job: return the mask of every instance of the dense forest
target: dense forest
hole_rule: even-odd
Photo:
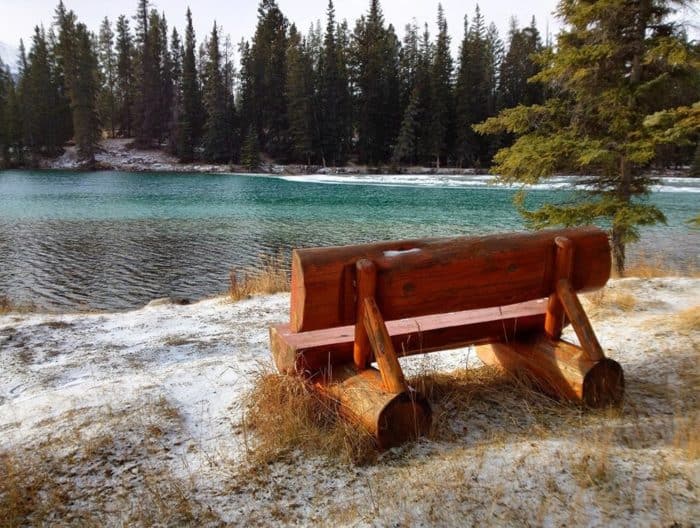
[[[4,165],[33,165],[39,157],[56,156],[72,138],[83,163],[91,165],[101,137],[131,137],[139,148],[165,148],[184,162],[199,160],[255,166],[263,153],[278,162],[337,166],[350,161],[371,165],[425,164],[434,166],[487,167],[496,151],[513,140],[508,132],[490,136],[479,135],[471,127],[506,108],[543,103],[547,94],[544,82],[527,82],[540,71],[542,59],[551,44],[543,41],[534,21],[522,28],[512,19],[508,35],[501,39],[494,24],[487,24],[479,9],[464,19],[463,36],[456,61],[451,52],[451,38],[441,5],[437,5],[436,32],[415,23],[406,26],[401,40],[393,26],[385,21],[378,0],[371,0],[368,11],[356,21],[353,29],[335,19],[333,0],[329,0],[324,30],[318,22],[304,34],[286,18],[274,0],[261,0],[254,37],[235,46],[216,24],[199,43],[193,29],[191,11],[187,11],[184,35],[169,26],[164,14],[140,0],[135,17],[120,16],[114,23],[106,18],[94,34],[60,1],[50,28],[37,27],[27,50],[21,42],[17,76],[0,63],[0,144]],[[689,147],[665,150],[662,163],[687,163],[694,153]]]

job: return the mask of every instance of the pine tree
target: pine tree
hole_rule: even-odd
[[[74,50],[75,54],[74,67],[70,73],[66,75],[73,119],[74,136],[79,160],[88,166],[94,165],[96,151],[100,136],[100,124],[97,109],[97,101],[99,89],[97,57],[93,48],[91,36],[84,24],[78,23],[75,27],[75,39]]]
[[[259,146],[256,131],[251,127],[248,131],[242,146],[241,155],[241,164],[251,171],[257,169],[260,164]]]
[[[136,50],[134,124],[137,145],[143,148],[150,148],[160,139],[161,95],[160,46],[161,42],[159,18],[157,12],[149,11],[149,0],[139,0],[139,4],[136,17]]]
[[[432,153],[439,169],[442,160],[446,159],[451,145],[454,109],[453,104],[452,74],[453,66],[450,50],[450,38],[447,31],[447,23],[444,16],[442,5],[438,3],[438,15],[437,20],[438,32],[431,77],[432,85],[432,101],[431,114],[432,120],[430,130],[433,142]]]
[[[388,160],[397,136],[401,121],[400,106],[399,54],[400,44],[391,25],[385,27],[384,18],[378,0],[371,0],[368,14],[359,19],[354,32],[353,55],[354,82],[356,89],[358,147],[360,160],[370,164],[378,164]]]
[[[311,57],[305,44],[302,40],[301,34],[297,32],[296,28],[293,24],[290,28],[289,41],[289,47],[287,53],[287,62],[288,70],[286,91],[288,98],[288,115],[293,154],[295,158],[310,164],[316,153],[316,137],[315,108],[314,71]]]
[[[344,162],[347,155],[347,147],[350,141],[348,137],[350,116],[348,114],[349,104],[349,97],[347,71],[344,67],[343,50],[338,44],[335,12],[332,0],[328,1],[326,30],[319,62],[319,107],[321,150],[324,164],[336,165]]]
[[[678,97],[685,92],[673,89],[689,78],[697,77],[698,54],[688,43],[682,31],[668,20],[674,3],[668,0],[646,0],[634,3],[618,0],[592,3],[576,0],[562,0],[557,11],[566,26],[558,38],[556,53],[548,53],[543,59],[544,69],[535,78],[551,87],[552,95],[544,104],[518,107],[506,110],[476,128],[481,133],[511,132],[519,136],[513,145],[497,152],[494,169],[504,181],[532,183],[560,171],[573,171],[591,175],[583,180],[589,190],[577,192],[578,200],[547,205],[530,212],[519,202],[526,221],[533,227],[585,224],[598,221],[610,226],[615,267],[620,274],[624,271],[627,245],[638,238],[638,226],[664,222],[663,213],[655,206],[643,201],[653,181],[645,171],[656,155],[656,150],[668,131],[683,120],[683,114],[693,120],[693,107],[675,107],[690,103]]]
[[[201,138],[203,115],[200,86],[198,80],[195,52],[196,45],[191,13],[188,7],[186,16],[187,20],[187,26],[185,36],[185,47],[182,62],[182,108],[180,112],[180,121],[178,127],[178,155],[181,161],[186,162],[192,161],[195,157],[196,148]]]
[[[215,22],[208,44],[208,57],[203,76],[203,97],[206,116],[204,128],[203,146],[205,159],[215,162],[221,162],[230,161],[232,157],[230,135],[232,131],[228,126],[226,112],[227,108],[225,87],[221,63],[221,58],[217,26]]]
[[[410,164],[415,164],[417,148],[419,123],[419,92],[417,88],[414,88],[413,94],[405,111],[396,145],[392,157],[394,163],[408,162]]]
[[[109,19],[105,17],[100,27],[99,38],[99,60],[102,83],[99,100],[99,112],[102,124],[110,131],[111,137],[115,137],[116,133],[117,119],[117,59],[114,49],[114,36]]]
[[[289,129],[287,111],[288,107],[285,91],[287,73],[286,54],[288,46],[288,22],[274,0],[261,0],[258,10],[258,22],[250,50],[250,71],[252,83],[251,100],[252,118],[263,149],[276,159],[285,160],[289,154]]]
[[[476,135],[471,127],[495,113],[495,75],[496,61],[494,54],[498,47],[493,31],[488,33],[480,9],[477,5],[472,23],[469,27],[465,18],[465,34],[460,51],[460,59],[455,90],[457,138],[456,153],[459,164],[468,164],[474,166],[482,166],[490,160],[488,140]]]
[[[118,127],[121,135],[131,137],[133,132],[134,82],[134,74],[132,58],[134,54],[134,48],[128,20],[123,14],[117,19],[116,30],[117,34],[116,47],[117,54],[116,85],[116,98]]]
[[[24,63],[20,82],[24,144],[30,149],[35,161],[38,155],[54,155],[58,153],[67,138],[63,136],[66,129],[65,124],[61,122],[63,116],[59,108],[60,93],[52,74],[45,30],[36,26],[32,42],[32,46],[27,58],[21,58]]]
[[[504,57],[500,67],[498,102],[498,109],[514,107],[520,104],[530,105],[543,103],[544,98],[544,91],[541,83],[527,81],[538,73],[540,69],[534,57],[541,52],[543,48],[540,36],[533,18],[530,26],[522,29],[517,27],[517,20],[512,19],[509,34],[508,50]]]

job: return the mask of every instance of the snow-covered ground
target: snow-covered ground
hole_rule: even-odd
[[[625,369],[627,387],[624,408],[618,413],[583,411],[562,407],[566,420],[553,413],[544,418],[501,392],[475,395],[455,440],[424,440],[385,452],[370,466],[349,467],[333,460],[295,455],[263,467],[251,466],[246,454],[253,435],[242,422],[241,400],[255,374],[272,367],[266,327],[287,317],[288,294],[278,294],[237,302],[222,297],[184,306],[162,301],[128,313],[61,314],[0,314],[0,475],[0,509],[14,485],[31,502],[29,523],[117,525],[208,525],[461,526],[478,525],[597,526],[692,526],[700,523],[698,488],[700,484],[698,385],[700,327],[677,314],[700,304],[700,278],[617,279],[588,303],[602,347]],[[473,352],[464,350],[428,355],[431,369],[481,368]],[[424,357],[402,358],[408,373],[427,368]]]

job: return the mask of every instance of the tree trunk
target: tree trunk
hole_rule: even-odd
[[[625,268],[626,258],[626,243],[629,226],[626,224],[620,223],[613,219],[612,234],[612,246],[613,260],[616,272],[618,276],[623,277]],[[627,206],[631,201],[631,167],[625,157],[621,155],[620,162],[620,183],[617,190],[618,198]]]

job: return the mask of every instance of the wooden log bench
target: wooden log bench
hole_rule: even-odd
[[[529,376],[546,393],[595,407],[620,403],[625,388],[621,365],[605,357],[576,293],[601,289],[610,277],[611,259],[607,234],[595,227],[475,237],[411,240],[348,246],[294,250],[292,255],[290,323],[270,327],[270,342],[275,364],[281,373],[303,375],[323,394],[338,402],[341,413],[374,435],[379,445],[386,448],[427,432],[431,423],[430,403],[406,383],[398,358],[402,356],[476,345],[479,356],[486,364],[498,365],[510,372]],[[581,346],[561,340],[562,329],[571,322]]]

